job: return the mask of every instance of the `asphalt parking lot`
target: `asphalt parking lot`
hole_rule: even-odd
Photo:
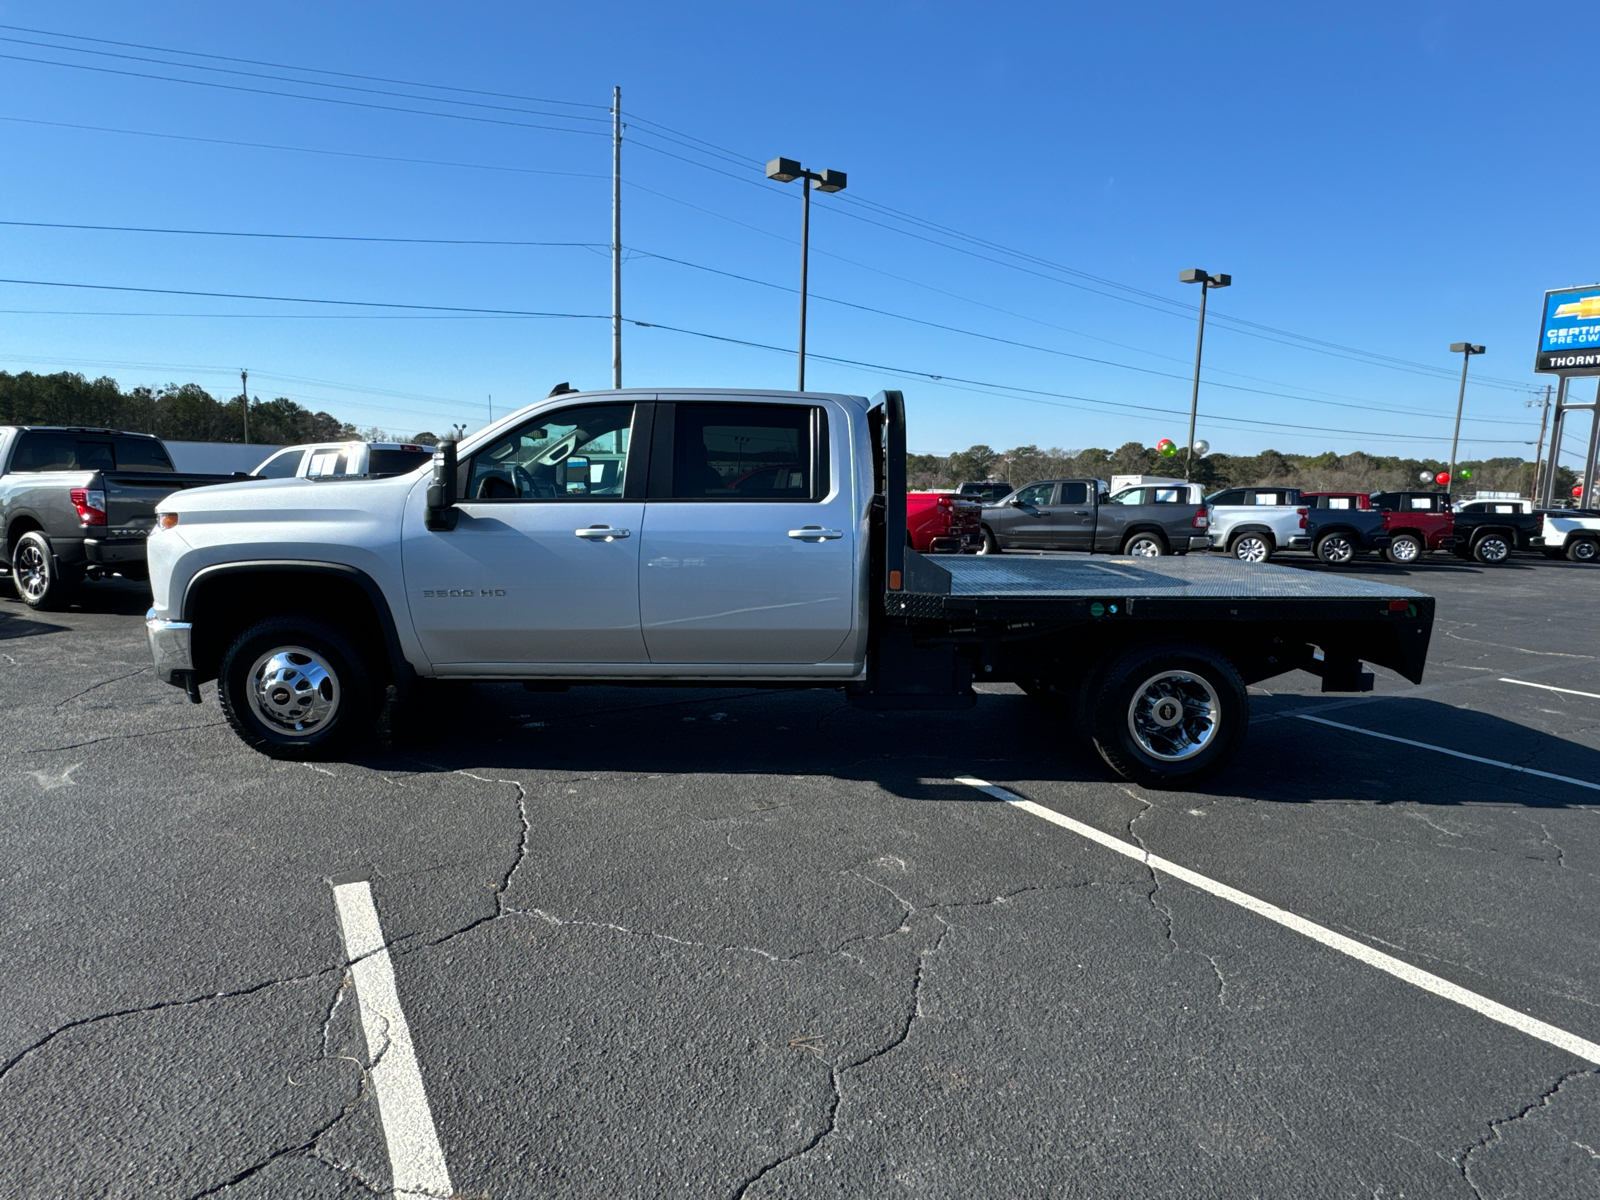
[[[850,709],[836,691],[586,689],[546,695],[503,684],[450,691],[424,732],[356,762],[291,766],[251,754],[224,725],[210,685],[200,708],[151,678],[137,586],[96,584],[69,613],[42,615],[0,599],[0,965],[0,1195],[8,1197],[556,1196],[769,1197],[1593,1197],[1600,1194],[1600,1068],[1585,1053],[1600,1029],[1600,569],[1529,559],[1496,570],[1448,561],[1364,570],[1440,597],[1428,676],[1419,688],[1383,672],[1372,696],[1322,696],[1309,676],[1253,688],[1254,724],[1241,758],[1201,793],[1152,792],[1110,781],[1045,708],[999,684],[970,713],[874,714]]]

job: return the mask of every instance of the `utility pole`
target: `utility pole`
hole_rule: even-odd
[[[492,394],[488,394],[488,402],[489,422],[492,426],[494,420],[493,413],[492,398]]]
[[[1542,412],[1540,429],[1537,442],[1532,485],[1529,493],[1535,504],[1538,502],[1544,440],[1549,415],[1551,386],[1547,384],[1544,398],[1541,405]]]
[[[246,445],[250,444],[250,438],[248,416],[249,395],[248,390],[248,373],[246,369],[241,369],[243,415],[244,419],[244,441]]]
[[[613,352],[612,379],[614,389],[622,389],[622,346],[621,279],[622,248],[621,241],[621,174],[622,126],[620,116],[620,85],[613,88],[613,209],[612,232],[612,345]]]
[[[1483,354],[1486,347],[1465,342],[1451,344],[1451,353],[1463,353],[1463,365],[1455,424],[1448,473],[1449,481],[1445,487],[1455,486],[1456,478],[1456,463],[1468,365],[1473,354]]]

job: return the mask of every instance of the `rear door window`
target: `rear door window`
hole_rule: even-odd
[[[1063,505],[1085,505],[1089,503],[1088,483],[1081,481],[1062,483],[1059,503]]]
[[[368,473],[374,477],[399,475],[410,472],[431,461],[433,456],[431,451],[392,449],[373,449],[369,451]]]
[[[128,437],[115,437],[114,442],[116,466],[121,471],[152,471],[169,472],[175,469],[165,448],[159,440],[152,438]]]
[[[1148,489],[1152,496],[1146,503],[1157,504],[1180,504],[1186,500],[1186,489],[1174,487],[1156,487]]]
[[[679,404],[671,410],[670,482],[659,478],[653,465],[650,495],[664,498],[702,500],[821,500],[828,492],[826,460],[825,414],[813,405],[743,404]]]
[[[1289,503],[1287,496],[1284,492],[1276,490],[1258,490],[1252,493],[1251,501],[1254,505],[1281,506]]]

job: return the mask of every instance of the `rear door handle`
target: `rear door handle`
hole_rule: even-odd
[[[615,539],[626,538],[630,536],[630,530],[600,525],[575,530],[575,535],[580,538],[595,540],[611,541]]]
[[[787,536],[793,539],[804,540],[834,540],[842,538],[843,532],[839,530],[825,529],[813,526],[789,530]]]

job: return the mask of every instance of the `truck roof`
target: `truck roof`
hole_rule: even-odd
[[[134,431],[121,430],[105,427],[34,425],[0,425],[0,429],[10,429],[18,431],[59,432],[103,434],[127,437],[147,438],[153,440],[160,440],[156,435]]]

